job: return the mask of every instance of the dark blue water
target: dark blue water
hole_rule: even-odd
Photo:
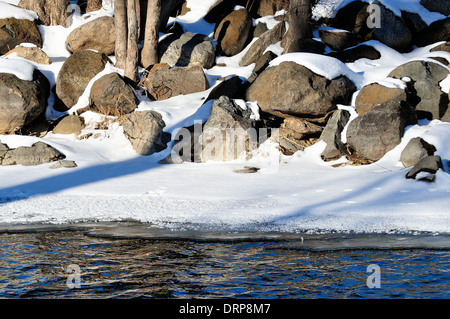
[[[83,230],[66,231],[8,232],[0,233],[0,298],[278,298],[450,298],[450,251],[448,237],[407,236],[399,239],[388,235],[366,236],[330,235],[319,237],[305,235],[304,240],[260,240],[254,237],[213,240],[162,239],[142,239],[125,236],[116,237],[94,236]],[[380,270],[379,275],[368,271],[369,265],[376,265]],[[372,285],[379,282],[379,287],[368,288],[369,275]],[[434,242],[434,249],[430,249],[430,240]],[[370,241],[376,249],[368,248]],[[424,248],[418,247],[422,240]]]

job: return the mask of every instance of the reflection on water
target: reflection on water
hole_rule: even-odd
[[[450,298],[450,250],[403,249],[399,250],[342,250],[314,251],[302,249],[295,245],[277,242],[208,242],[147,240],[137,239],[106,239],[86,236],[82,231],[0,234],[0,298],[111,298],[335,298]],[[381,289],[369,289],[366,284],[369,264],[378,264],[381,269]],[[69,265],[79,265],[80,288],[69,289],[67,281],[73,278],[67,271]]]

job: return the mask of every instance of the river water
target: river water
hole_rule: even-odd
[[[426,234],[404,235],[308,234],[213,231],[170,231],[136,223],[112,223],[104,224],[53,226],[44,225],[24,226],[0,225],[0,298],[165,298],[169,299],[186,298],[268,298],[272,299],[315,298],[339,299],[346,298],[425,298],[442,299],[450,297],[450,236]]]

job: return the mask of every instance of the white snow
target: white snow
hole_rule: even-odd
[[[0,19],[10,18],[23,19],[29,20],[33,21],[38,19],[38,15],[33,11],[28,10],[15,6],[17,5],[19,1],[10,1],[0,0]]]
[[[22,80],[29,81],[33,81],[33,75],[35,68],[33,64],[24,59],[16,57],[16,55],[12,55],[5,58],[3,57],[0,58],[0,73],[8,73],[13,74]]]
[[[275,143],[267,140],[252,159],[220,163],[216,162],[164,165],[156,163],[170,154],[170,148],[150,156],[140,156],[135,153],[116,119],[89,112],[82,114],[87,125],[81,135],[87,137],[79,140],[75,135],[49,134],[42,138],[13,135],[0,135],[0,141],[10,147],[29,146],[38,141],[43,141],[63,152],[69,160],[74,160],[79,167],[70,169],[50,169],[51,163],[35,167],[13,166],[0,166],[0,224],[37,223],[52,223],[59,224],[86,221],[111,221],[131,219],[171,228],[228,227],[232,229],[251,228],[262,230],[297,231],[378,232],[423,232],[448,233],[450,229],[450,143],[450,124],[439,121],[423,121],[407,128],[401,143],[376,163],[370,165],[333,167],[334,164],[347,162],[344,158],[331,162],[322,162],[320,155],[326,144],[322,141],[292,156],[281,156]],[[271,66],[287,61],[294,61],[329,79],[344,74],[355,82],[358,90],[368,83],[378,82],[388,86],[404,87],[406,79],[398,80],[388,78],[389,72],[399,65],[415,59],[427,59],[438,56],[449,57],[447,52],[429,52],[433,46],[417,49],[407,54],[401,54],[376,41],[368,41],[383,55],[377,60],[363,59],[346,64],[330,57],[301,53],[283,55],[272,61]],[[165,132],[175,133],[182,127],[207,121],[212,102],[203,102],[220,78],[234,75],[248,78],[255,65],[242,68],[238,63],[250,45],[244,51],[233,57],[217,57],[217,66],[205,71],[211,88],[204,92],[174,97],[164,101],[152,101],[142,96],[137,111],[154,110],[161,113],[166,124]],[[60,68],[69,55],[63,41],[73,28],[100,15],[111,13],[106,10],[91,13],[90,19],[74,16],[74,25],[69,28],[57,27],[39,27],[44,39],[43,49],[53,61],[49,66],[29,64],[18,58],[0,59],[0,67],[29,76],[31,68],[39,68],[54,86]],[[435,182],[431,184],[405,179],[407,171],[399,161],[401,152],[410,139],[419,136],[436,146],[438,155],[442,157],[446,169],[437,173]],[[215,26],[201,20],[215,0],[188,0],[189,13],[176,19],[186,31],[201,32],[211,36]],[[255,174],[240,174],[233,172],[246,166],[254,166],[261,169]],[[259,115],[257,104],[236,100],[239,105],[252,109],[256,119]],[[68,114],[87,104],[89,85],[78,104]],[[357,116],[353,103],[337,107],[351,111],[352,119]],[[63,115],[48,107],[47,118],[56,118]],[[410,0],[412,10],[420,10],[421,16],[430,15],[416,4]],[[106,120],[112,123],[105,129],[95,129],[96,125]],[[448,78],[440,83],[443,91],[448,91],[449,82]],[[100,75],[117,70],[109,64]],[[399,9],[409,1],[404,0],[395,2]],[[264,21],[275,21],[271,16]]]

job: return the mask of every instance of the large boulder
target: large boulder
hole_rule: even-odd
[[[345,76],[340,76],[332,80],[316,74],[305,67],[293,62],[284,62],[274,67],[270,67],[261,73],[259,77],[255,80],[246,92],[246,99],[249,101],[257,101],[260,108],[264,111],[277,116],[286,117],[290,116],[305,117],[321,117],[330,112],[336,109],[337,104],[342,104],[347,105],[350,101],[352,94],[356,89],[352,81]]]
[[[240,66],[247,66],[258,61],[258,60],[264,53],[269,46],[278,42],[282,40],[283,36],[286,31],[285,22],[280,22],[275,26],[271,29],[262,34],[251,46],[240,61]]]
[[[22,43],[31,43],[41,48],[43,44],[43,41],[40,33],[35,21],[25,19],[8,18],[4,19],[0,19],[0,55],[2,55],[13,49],[18,45]]]
[[[406,101],[407,97],[405,90],[398,88],[389,88],[384,86],[377,83],[373,83],[368,85],[364,86],[358,94],[355,101],[355,107],[358,114],[361,115],[372,109],[378,105],[394,98]]]
[[[160,152],[166,148],[167,144],[170,140],[170,134],[163,132],[163,128],[166,126],[160,114],[154,111],[141,111],[139,112],[135,112],[125,116],[125,119],[123,123],[123,129],[125,135],[131,143],[134,150],[141,155],[150,155],[156,152]]]
[[[249,109],[243,109],[226,96],[223,96],[213,102],[210,112],[209,118],[205,124],[202,132],[198,139],[202,149],[200,157],[203,162],[210,161],[229,161],[237,159],[243,156],[247,157],[249,153],[257,148],[258,137],[255,127],[255,121],[251,119],[252,111]]]
[[[97,18],[80,26],[72,31],[67,38],[66,41],[68,49],[73,53],[83,50],[89,49],[94,50],[107,55],[112,55],[115,51],[115,26],[114,17],[105,16],[103,17]]]
[[[33,11],[37,13],[40,21],[43,25],[49,26],[53,26],[60,25],[66,27],[70,26],[71,22],[69,16],[71,12],[68,8],[70,4],[70,0],[20,0],[18,5],[23,8]]]
[[[347,133],[347,144],[352,153],[353,157],[360,160],[376,161],[380,159],[388,152],[397,146],[401,141],[406,126],[412,124],[417,121],[415,117],[415,110],[407,102],[397,99],[392,99],[382,103],[351,121],[348,126]]]
[[[450,2],[447,0],[420,0],[420,4],[430,11],[434,12],[438,12],[442,14],[447,16],[450,15]]]
[[[398,16],[379,2],[373,2],[378,5],[380,9],[380,27],[373,28],[373,38],[398,51],[403,52],[409,51],[411,48],[412,39],[412,35],[410,30],[405,22],[402,17]]]
[[[437,42],[444,41],[448,41],[450,37],[450,17],[442,20],[436,21],[432,23],[426,28],[417,34],[414,38],[414,43],[418,46],[423,47]]]
[[[210,87],[202,67],[198,65],[195,65],[190,67],[160,67],[153,71],[151,69],[147,76],[143,82],[143,87],[152,98],[156,100],[164,100],[179,95],[184,95],[204,91]]]
[[[13,49],[7,52],[5,55],[6,56],[14,54],[25,59],[35,62],[35,63],[47,65],[51,64],[51,61],[47,54],[41,49],[37,47],[19,45]]]
[[[215,52],[213,44],[208,36],[196,33],[187,32],[181,35],[176,35],[174,34],[163,39],[159,44],[158,48],[161,63],[166,63],[172,66],[187,66],[196,64],[206,69],[211,68],[215,63]]]
[[[5,166],[10,165],[18,165],[31,166],[43,164],[52,162],[64,159],[66,155],[64,155],[54,148],[42,142],[38,142],[29,147],[24,146],[13,149],[9,149],[4,156],[1,164]]]
[[[416,103],[415,107],[418,113],[418,118],[438,119],[442,119],[448,110],[449,104],[448,94],[442,91],[439,83],[449,75],[448,69],[438,64],[433,62],[416,60],[399,66],[390,73],[389,77],[401,79],[405,77],[410,78],[410,90],[416,97]]]
[[[96,111],[103,114],[120,115],[131,113],[135,110],[138,104],[138,101],[132,89],[118,73],[113,72],[102,77],[94,82],[91,88],[90,95],[91,106]]]
[[[83,50],[75,53],[68,58],[64,63],[58,75],[56,83],[56,93],[59,99],[62,101],[63,105],[59,111],[66,111],[76,104],[79,98],[83,93],[91,79],[103,70],[108,60],[106,55],[89,50]]]
[[[252,19],[245,8],[243,8],[232,12],[221,21],[214,33],[214,37],[217,42],[217,51],[219,55],[232,56],[238,54],[243,50],[249,38],[252,27]]]
[[[0,73],[0,134],[5,134],[12,133],[20,129],[29,124],[45,112],[48,97],[50,93],[50,85],[46,77],[38,70],[34,70],[32,81],[21,80],[15,75],[7,73]]]

